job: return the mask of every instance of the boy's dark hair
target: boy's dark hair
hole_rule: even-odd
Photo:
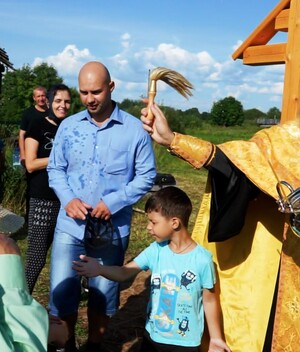
[[[192,205],[191,201],[185,192],[177,187],[172,186],[163,188],[154,193],[147,201],[145,205],[145,212],[147,213],[153,211],[160,212],[164,216],[168,218],[174,217],[178,217],[182,222],[185,227],[188,227],[188,223],[192,210]]]

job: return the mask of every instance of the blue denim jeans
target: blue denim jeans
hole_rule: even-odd
[[[56,232],[54,238],[51,256],[50,281],[50,304],[49,302],[50,314],[55,316],[64,317],[75,314],[78,309],[80,300],[81,288],[80,278],[75,270],[72,269],[72,264],[74,260],[78,261],[81,254],[85,254],[98,259],[99,263],[106,265],[123,265],[124,257],[129,241],[129,236],[113,240],[109,247],[99,248],[89,246],[84,240],[80,240],[67,233]],[[89,278],[89,286],[88,307],[98,312],[111,316],[117,311],[119,304],[119,283],[114,282],[99,276],[94,278]]]

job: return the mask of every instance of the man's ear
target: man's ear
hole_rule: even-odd
[[[115,87],[115,82],[114,81],[110,81],[109,84],[110,93],[111,91],[112,93]]]

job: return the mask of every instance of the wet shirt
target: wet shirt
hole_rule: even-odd
[[[110,210],[116,234],[122,237],[129,235],[132,212],[132,205],[136,202],[151,189],[156,175],[154,154],[150,137],[142,127],[141,121],[121,110],[116,106],[109,119],[100,127],[93,122],[87,110],[82,111],[70,117],[62,122],[58,130],[50,156],[48,167],[49,184],[57,194],[62,206],[58,217],[57,226],[58,231],[66,232],[80,239],[84,236],[85,221],[75,220],[66,215],[64,208],[73,198],[78,198],[94,207],[102,200]]]

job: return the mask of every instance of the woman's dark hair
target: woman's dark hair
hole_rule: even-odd
[[[153,211],[160,212],[162,216],[169,218],[174,217],[178,217],[182,222],[185,227],[188,227],[188,223],[192,210],[192,205],[191,201],[185,192],[177,187],[170,186],[172,187],[166,187],[161,189],[150,196],[145,205],[145,212],[147,213]]]
[[[57,85],[53,85],[49,90],[47,94],[48,103],[49,103],[48,113],[48,117],[52,120],[53,120],[58,124],[62,121],[56,117],[52,109],[52,105],[54,98],[56,95],[58,91],[67,91],[71,98],[71,91],[69,87],[64,84],[55,84]]]
[[[70,95],[71,98],[71,91],[69,87],[64,84],[55,84],[49,89],[47,94],[47,98],[49,102],[49,105],[53,103],[54,97],[58,91],[68,91],[68,92]]]

